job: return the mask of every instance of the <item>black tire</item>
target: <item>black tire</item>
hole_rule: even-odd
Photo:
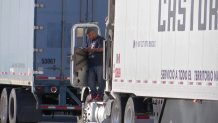
[[[9,119],[10,123],[20,123],[27,122],[25,123],[38,122],[40,119],[40,115],[41,115],[39,110],[36,110],[36,102],[34,97],[32,93],[28,91],[24,91],[20,89],[12,89],[11,94],[10,92],[9,105]]]
[[[17,95],[18,95],[16,91],[14,90],[16,89],[12,89],[11,94],[10,92],[9,103],[9,119],[10,123],[16,123],[17,121],[17,111],[19,111],[19,106],[17,106],[19,101],[17,103]]]
[[[124,120],[125,123],[135,123],[136,121],[136,116],[145,116],[153,113],[153,109],[152,100],[151,98],[144,99],[146,98],[140,97],[129,97],[129,98],[126,105],[125,109]]]
[[[130,97],[127,102],[125,110],[124,118],[124,122],[127,123],[135,123],[136,120],[135,119],[136,114],[134,104],[133,97]]]
[[[121,97],[118,95],[117,95],[112,105],[111,116],[111,123],[124,123],[123,120],[124,122],[123,118],[124,120],[124,111],[126,103],[126,99],[127,100],[125,97]]]
[[[2,91],[1,96],[0,107],[1,111],[0,109],[0,115],[1,123],[8,123],[9,119],[8,118],[8,105],[9,99],[10,89],[8,88],[4,88]]]

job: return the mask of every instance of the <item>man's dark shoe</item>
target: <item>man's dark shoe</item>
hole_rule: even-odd
[[[91,102],[94,101],[97,96],[96,94],[89,94],[87,98],[87,102]]]
[[[103,101],[103,95],[99,94],[94,98],[94,101]]]

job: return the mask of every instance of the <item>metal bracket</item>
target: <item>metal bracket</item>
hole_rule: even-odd
[[[70,91],[71,90],[67,88],[66,92],[67,90],[67,92],[74,100],[78,105],[82,106],[82,101],[81,103],[80,99],[77,98],[75,94]]]
[[[32,73],[37,74],[44,74],[44,72],[42,71],[35,71]]]
[[[37,25],[33,27],[35,28],[33,29],[38,30],[43,30],[45,28],[42,26]]]
[[[44,4],[40,3],[36,3],[35,6],[37,8],[44,8]]]
[[[43,51],[43,49],[41,48],[34,48],[34,52],[38,53],[42,53]]]

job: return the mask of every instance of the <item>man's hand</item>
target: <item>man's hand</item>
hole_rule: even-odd
[[[87,47],[89,48],[82,49],[86,52],[92,52],[90,53],[97,52],[103,52],[103,48],[93,48]]]
[[[95,50],[89,47],[82,50],[86,51],[84,52],[94,52]]]

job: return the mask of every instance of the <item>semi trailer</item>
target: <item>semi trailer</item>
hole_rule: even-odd
[[[70,79],[71,31],[71,27],[77,23],[98,23],[98,24],[104,34],[105,23],[105,19],[107,15],[107,2],[103,0],[15,0],[0,0],[0,93],[1,97],[0,106],[0,117],[1,123],[38,122],[42,115],[50,115],[54,112],[64,112],[64,114],[79,115],[81,112],[80,90],[71,86]],[[79,40],[86,40],[86,37],[80,37]]]
[[[97,101],[87,102],[85,97],[89,97],[89,89],[84,86],[80,86],[83,90],[82,97],[82,114],[80,117],[82,122],[87,123],[146,123],[216,123],[218,119],[217,115],[218,111],[218,55],[218,35],[217,24],[218,0],[108,0],[108,15],[106,25],[106,40],[104,43],[104,78],[106,82],[104,101]],[[71,64],[71,85],[78,85],[77,80],[85,80],[84,77],[86,77],[81,70],[72,69],[76,64],[75,58]],[[79,55],[76,51],[78,48],[72,45],[72,54]],[[86,68],[85,64],[79,68]],[[76,40],[72,39],[73,44]]]

